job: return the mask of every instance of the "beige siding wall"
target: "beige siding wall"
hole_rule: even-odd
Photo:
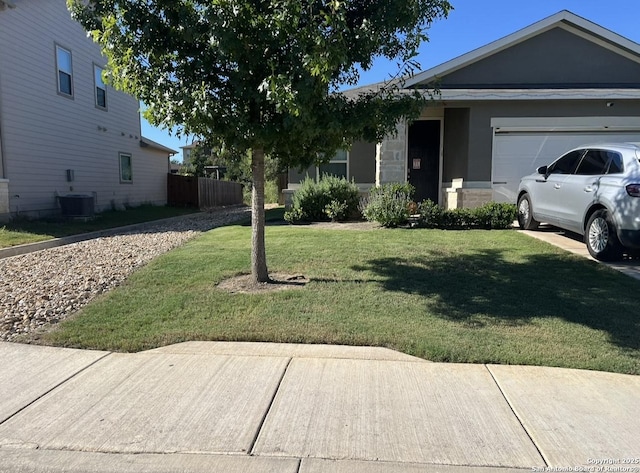
[[[166,203],[166,174],[168,170],[168,155],[139,147],[140,125],[137,99],[107,87],[107,111],[95,107],[93,66],[106,64],[98,48],[88,37],[81,26],[71,19],[64,0],[22,0],[16,3],[16,8],[0,12],[0,113],[3,146],[4,178],[9,180],[10,209],[12,213],[21,212],[33,214],[49,213],[57,210],[56,196],[74,193],[95,194],[98,211],[114,204]],[[74,98],[70,99],[57,93],[55,49],[56,43],[72,52]],[[133,183],[120,183],[119,152],[130,153],[133,159]],[[66,169],[74,170],[74,182],[67,182]]]

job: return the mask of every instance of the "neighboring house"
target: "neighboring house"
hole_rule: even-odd
[[[198,141],[194,141],[194,142],[188,145],[184,146],[181,147],[183,155],[183,159],[182,162],[183,166],[188,166],[191,162],[191,155],[194,150],[198,147],[200,142]]]
[[[372,186],[392,182],[409,182],[417,188],[416,200],[430,199],[448,207],[473,207],[491,200],[515,202],[519,179],[573,147],[590,142],[615,141],[640,141],[640,45],[567,11],[563,11],[506,37],[408,79],[404,88],[438,87],[440,93],[415,122],[398,124],[397,136],[387,138],[381,143],[357,143],[347,152],[340,153],[327,165],[302,171],[290,170],[288,193],[294,192],[305,175],[315,176],[325,171],[355,180],[363,190]],[[352,95],[381,85],[374,85],[344,92]]]
[[[134,97],[115,90],[103,83],[101,73],[106,61],[80,24],[72,20],[63,0],[0,0],[0,219],[23,215],[36,217],[60,212],[59,197],[71,194],[92,195],[96,211],[143,203],[166,204],[169,157],[177,152],[141,136],[139,104]]]

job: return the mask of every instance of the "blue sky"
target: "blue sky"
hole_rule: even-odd
[[[567,10],[640,44],[640,25],[638,21],[640,10],[640,1],[634,0],[450,0],[454,7],[448,18],[434,23],[428,33],[430,40],[422,45],[418,59],[422,70],[433,67],[515,32],[562,10]],[[143,118],[142,123],[142,135],[177,150],[188,142],[188,138],[177,139],[166,131],[153,128]],[[372,69],[362,73],[359,86],[384,80],[395,71],[396,63],[380,60],[374,64]],[[181,159],[181,154],[175,157]]]

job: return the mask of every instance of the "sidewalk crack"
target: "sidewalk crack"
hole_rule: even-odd
[[[497,387],[506,403],[527,436],[545,464],[545,468],[549,466],[549,464],[543,453],[538,446],[527,428],[509,400],[490,368],[487,364],[484,364],[485,368],[486,368]]]
[[[256,431],[256,434],[253,439],[248,450],[248,455],[254,455],[254,449],[256,445],[261,433],[267,418],[268,417],[284,379],[286,374],[293,359],[293,357],[290,357],[285,367],[271,399],[263,417],[262,418]]]

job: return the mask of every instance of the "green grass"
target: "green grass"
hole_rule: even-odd
[[[434,361],[546,365],[640,374],[640,283],[599,264],[571,255],[514,231],[369,230],[361,231],[332,230],[274,225],[267,227],[267,253],[270,271],[306,275],[312,281],[303,289],[256,295],[227,294],[215,287],[223,279],[249,271],[250,227],[238,225],[214,230],[155,261],[132,276],[122,287],[104,296],[42,338],[42,342],[53,345],[123,351],[137,351],[188,340],[232,340],[385,346]]]
[[[60,218],[56,218],[33,220],[19,219],[0,226],[0,248],[47,240],[55,238],[101,230],[166,218],[197,212],[197,209],[162,206],[145,205],[121,211],[108,211],[97,214],[94,219],[86,222],[78,220],[67,220]]]

